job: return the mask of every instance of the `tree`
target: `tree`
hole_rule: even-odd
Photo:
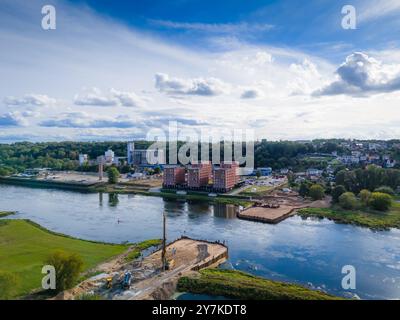
[[[344,209],[350,209],[348,210],[354,209],[356,208],[358,203],[354,193],[350,192],[344,192],[339,198],[339,202],[340,206]]]
[[[375,189],[374,192],[386,193],[387,194],[391,196],[394,196],[395,194],[394,190],[391,187],[387,186],[382,186],[380,187]]]
[[[8,176],[12,174],[12,169],[7,167],[0,167],[0,176]]]
[[[369,190],[365,189],[364,189],[360,191],[359,196],[361,203],[365,206],[367,206],[369,202],[369,200],[371,196],[371,192]]]
[[[155,167],[154,170],[154,174],[160,174],[161,172],[161,168],[159,167]]]
[[[83,268],[83,262],[82,258],[78,255],[74,253],[69,253],[62,251],[57,251],[49,255],[49,256],[45,262],[45,264],[54,266],[56,273],[56,290],[59,292],[70,288],[74,286]]]
[[[332,197],[332,201],[336,203],[339,201],[339,197],[347,191],[343,185],[337,185],[332,191],[331,193]]]
[[[308,183],[306,182],[302,182],[299,189],[299,195],[303,197],[307,197],[309,194],[310,188]]]
[[[309,196],[314,200],[319,200],[323,199],[325,194],[324,193],[324,189],[321,185],[317,184],[315,184],[311,186],[309,190]]]
[[[389,210],[392,204],[392,197],[389,195],[385,193],[377,192],[373,192],[370,197],[369,204],[373,209],[381,211],[385,211]]]
[[[113,184],[119,183],[118,182],[120,174],[117,168],[113,166],[109,168],[107,172],[108,174],[108,183]]]
[[[2,271],[0,271],[0,300],[6,300],[11,298],[16,294],[19,282],[20,282],[18,277],[16,274],[8,272]]]

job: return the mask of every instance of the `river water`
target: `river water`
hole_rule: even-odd
[[[237,219],[234,206],[220,205],[213,205],[203,202],[168,200],[158,197],[151,197],[136,195],[121,195],[86,193],[58,190],[29,188],[17,186],[0,185],[0,210],[19,211],[13,218],[28,218],[51,230],[85,239],[120,243],[126,241],[135,242],[151,238],[160,238],[162,234],[162,211],[167,212],[167,230],[168,242],[184,235],[199,239],[226,241],[229,248],[229,261],[223,266],[240,270],[271,279],[297,283],[343,296],[356,295],[363,299],[400,299],[400,230],[374,232],[366,228],[339,224],[326,220],[305,220],[295,216],[276,225],[272,225]],[[341,273],[343,265],[353,265],[356,270],[356,290],[342,290],[341,280],[345,276]]]

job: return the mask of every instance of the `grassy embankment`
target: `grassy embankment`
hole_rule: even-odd
[[[80,255],[84,263],[84,273],[100,263],[120,254],[129,248],[130,244],[111,244],[81,240],[49,231],[42,227],[28,220],[0,220],[0,270],[15,273],[20,279],[16,297],[23,296],[40,287],[42,277],[41,270],[44,262],[49,254],[56,250],[63,250],[76,253]]]
[[[333,206],[330,208],[308,208],[299,210],[298,214],[303,217],[309,217],[326,218],[341,223],[352,224],[370,228],[376,230],[386,230],[390,228],[400,228],[400,203],[394,201],[390,211],[384,212],[374,211],[370,209],[350,210],[345,210],[337,206]]]
[[[251,300],[326,300],[341,299],[338,297],[332,296],[322,292],[309,289],[298,285],[268,280],[239,271],[232,270],[210,269],[205,269],[200,271],[197,275],[180,278],[177,289],[182,292],[187,292],[220,296],[224,296],[229,298]]]
[[[17,214],[14,212],[6,212],[0,211],[0,218],[2,218],[12,215]]]
[[[242,196],[261,197],[268,194],[269,193],[273,190],[275,189],[275,187],[269,186],[249,186],[249,187],[240,192],[239,195]]]
[[[153,239],[149,240],[146,240],[137,244],[134,245],[130,252],[126,255],[125,259],[127,262],[130,261],[134,260],[140,257],[142,251],[147,249],[161,245],[162,241],[161,239]]]

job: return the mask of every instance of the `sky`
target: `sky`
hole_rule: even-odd
[[[0,0],[0,143],[23,141],[56,141],[73,140],[88,141],[145,139],[150,132],[167,130],[170,122],[176,122],[183,137],[190,132],[213,132],[217,135],[224,130],[252,130],[255,138],[271,140],[300,140],[320,138],[381,139],[400,139],[400,0],[354,0],[340,1],[318,0],[303,1],[231,0],[150,0],[144,1],[68,0]],[[56,29],[42,29],[42,8],[51,4],[56,10]],[[355,29],[343,29],[342,22],[346,15],[341,9],[350,4],[355,10]]]

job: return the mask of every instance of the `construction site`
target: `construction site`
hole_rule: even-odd
[[[165,234],[165,214],[164,217],[164,235],[161,248],[150,254],[142,253],[141,257],[127,262],[128,251],[112,260],[99,265],[92,271],[97,274],[82,282],[75,287],[59,294],[53,299],[62,300],[73,300],[85,297],[95,296],[100,299],[111,300],[160,300],[169,299],[175,292],[177,283],[180,277],[196,272],[204,268],[217,266],[226,261],[228,254],[228,248],[222,243],[191,239],[187,237],[183,237],[172,242],[167,245]]]
[[[330,206],[330,200],[327,196],[324,200],[311,201],[300,196],[297,192],[291,191],[287,192],[276,190],[258,199],[253,206],[239,212],[237,216],[242,219],[274,224],[278,223],[295,214],[298,209],[312,207],[325,208]]]

